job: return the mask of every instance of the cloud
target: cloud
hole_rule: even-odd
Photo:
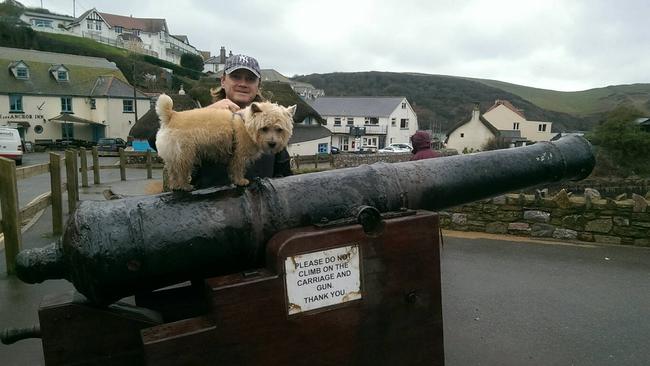
[[[214,55],[222,45],[236,53],[250,54],[258,58],[263,68],[273,68],[287,75],[347,71],[369,71],[418,72],[494,79],[537,87],[560,90],[576,90],[625,83],[650,82],[644,62],[650,54],[648,47],[650,36],[643,28],[650,9],[650,2],[635,0],[613,3],[603,0],[588,1],[532,0],[524,2],[513,0],[472,0],[468,1],[436,0],[369,1],[331,0],[327,2],[296,0],[269,3],[258,0],[238,2],[195,0],[178,2],[166,0],[152,1],[97,0],[93,5],[87,0],[77,0],[78,14],[94,6],[104,12],[141,17],[165,18],[173,34],[185,34],[198,49],[211,51]],[[43,2],[50,10],[71,14],[70,5],[66,0]],[[28,0],[25,5],[39,6],[40,1]]]

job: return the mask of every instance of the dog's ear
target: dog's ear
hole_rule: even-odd
[[[257,113],[262,112],[262,110],[257,103],[252,103],[251,105],[251,109],[252,113]]]
[[[295,105],[288,107],[286,110],[291,117],[293,117],[294,116],[296,111],[297,105]]]

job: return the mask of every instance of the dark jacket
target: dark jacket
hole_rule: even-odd
[[[413,148],[412,153],[415,154],[411,157],[410,161],[432,158],[440,157],[439,153],[431,149],[431,138],[428,132],[422,131],[418,131],[411,137],[411,141]]]

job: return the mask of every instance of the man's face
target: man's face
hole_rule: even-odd
[[[238,69],[229,74],[224,74],[221,79],[221,83],[222,87],[225,91],[226,97],[243,108],[249,105],[255,97],[259,89],[259,80],[251,71],[244,69]]]

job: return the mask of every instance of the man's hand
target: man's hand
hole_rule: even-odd
[[[241,108],[236,104],[228,99],[222,99],[206,107],[207,108],[223,109],[227,109],[233,112],[237,112]]]

